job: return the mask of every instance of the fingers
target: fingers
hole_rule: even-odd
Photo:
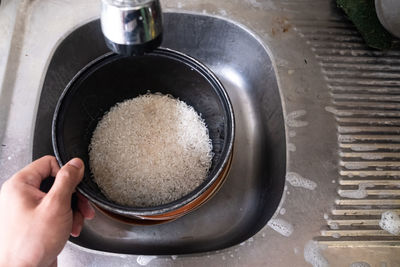
[[[49,267],[57,267],[57,257],[50,265]]]
[[[90,204],[88,200],[82,195],[78,193],[77,195],[78,197],[78,209],[85,219],[93,219],[95,215],[95,212],[93,208]]]
[[[83,177],[84,171],[84,164],[82,160],[78,158],[75,158],[71,160],[60,169],[56,176],[55,181],[47,196],[51,198],[55,198],[62,204],[70,206],[71,197],[73,192],[74,192],[77,185],[79,184]]]
[[[75,211],[73,215],[73,220],[71,234],[73,237],[77,237],[79,236],[83,226],[84,218],[82,214],[78,211]]]
[[[56,158],[52,156],[45,156],[28,165],[14,175],[12,179],[31,185],[38,188],[43,180],[50,176],[55,176],[60,169],[58,164]]]

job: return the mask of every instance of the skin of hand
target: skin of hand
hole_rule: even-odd
[[[15,174],[1,186],[0,197],[0,266],[57,266],[57,256],[63,248],[70,235],[79,236],[85,219],[92,219],[95,214],[87,199],[78,194],[78,211],[71,210],[71,198],[76,187],[83,178],[84,168],[84,162],[76,157],[60,168],[56,160],[53,156],[45,156],[33,162]],[[47,194],[39,190],[41,182],[49,176],[55,177],[55,182]]]

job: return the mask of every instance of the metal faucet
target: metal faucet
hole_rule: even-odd
[[[162,14],[159,0],[102,0],[101,23],[102,30],[107,46],[116,53],[124,55],[140,55],[146,52],[151,51],[159,46],[162,40]]]

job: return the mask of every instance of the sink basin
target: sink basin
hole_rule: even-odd
[[[183,52],[201,61],[213,71],[224,85],[232,101],[237,127],[232,166],[230,173],[220,191],[210,201],[194,212],[175,221],[165,224],[148,226],[130,225],[117,221],[98,211],[95,220],[86,222],[80,237],[69,239],[73,243],[91,249],[117,253],[157,255],[195,253],[222,249],[240,243],[254,235],[265,225],[275,212],[281,199],[285,181],[286,161],[285,130],[280,97],[274,69],[266,49],[251,32],[233,22],[211,16],[182,13],[164,13],[164,38],[162,46]],[[57,101],[67,84],[78,71],[92,60],[108,52],[101,33],[99,20],[95,20],[76,29],[61,41],[51,58],[43,84],[36,121],[33,145],[33,159],[53,153],[51,142],[51,128],[52,118]]]

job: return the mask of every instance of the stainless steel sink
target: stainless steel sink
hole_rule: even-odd
[[[110,218],[98,211],[95,219],[87,222],[80,237],[70,239],[74,243],[87,248],[103,251],[133,254],[151,254],[155,255],[192,253],[216,250],[228,247],[244,241],[255,234],[265,225],[275,212],[281,199],[285,182],[286,160],[285,133],[281,102],[274,69],[266,49],[253,34],[232,22],[211,16],[182,13],[164,13],[165,34],[162,46],[183,52],[205,63],[218,77],[224,85],[233,103],[237,127],[234,156],[231,172],[222,188],[213,199],[194,212],[173,222],[154,226],[134,226],[121,223]],[[33,146],[33,159],[53,153],[51,143],[51,122],[56,103],[62,91],[73,76],[87,63],[108,51],[101,33],[99,20],[95,20],[84,25],[73,31],[60,42],[50,61],[44,81],[39,104],[35,128]]]

